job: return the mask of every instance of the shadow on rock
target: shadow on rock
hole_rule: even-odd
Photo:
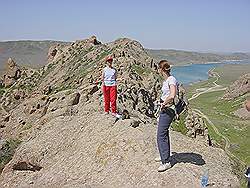
[[[196,153],[177,153],[173,152],[173,155],[171,159],[171,165],[173,166],[178,163],[189,163],[193,164],[198,165],[200,166],[205,164],[205,162],[201,155]]]

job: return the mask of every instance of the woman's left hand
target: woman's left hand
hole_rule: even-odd
[[[119,82],[120,81],[124,81],[124,78],[122,77],[118,78],[115,80]]]
[[[159,109],[161,109],[165,108],[166,104],[165,103],[161,103],[161,108]]]

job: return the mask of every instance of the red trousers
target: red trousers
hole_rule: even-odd
[[[117,91],[117,86],[107,86],[103,85],[103,89],[104,101],[104,106],[105,112],[109,112],[110,110],[110,103],[111,105],[111,109],[112,113],[116,113],[116,107]]]

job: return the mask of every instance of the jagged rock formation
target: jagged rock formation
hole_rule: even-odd
[[[14,60],[11,58],[10,57],[7,61],[6,65],[7,67],[6,66],[6,71],[4,75],[3,74],[2,84],[4,87],[8,87],[10,86],[17,80],[21,77],[21,71],[20,67],[18,67]]]
[[[56,55],[60,47],[60,44],[57,44],[53,45],[49,48],[47,58],[48,58],[48,62],[52,61]]]
[[[24,141],[17,150],[13,158],[4,168],[0,180],[0,186],[9,187],[27,187],[67,186],[71,187],[84,186],[129,186],[150,187],[155,186],[162,187],[168,185],[175,186],[198,187],[203,168],[211,168],[210,177],[211,181],[218,187],[238,184],[237,178],[232,174],[229,160],[223,150],[205,146],[204,140],[194,140],[178,133],[172,132],[173,146],[174,151],[178,152],[173,159],[175,165],[170,171],[161,174],[156,171],[157,165],[152,159],[158,154],[155,150],[156,121],[154,117],[154,102],[160,96],[161,80],[156,71],[156,64],[147,54],[139,42],[123,38],[107,44],[103,44],[94,37],[89,39],[77,41],[67,46],[56,45],[50,49],[48,64],[39,70],[29,73],[15,81],[15,85],[10,86],[0,100],[0,129],[1,137],[5,139],[19,139]],[[115,60],[113,64],[116,69],[121,80],[118,84],[118,108],[120,112],[127,112],[126,119],[117,121],[112,117],[102,114],[102,100],[101,89],[99,84],[101,72],[105,65],[105,57],[112,54]],[[186,174],[182,173],[184,168]]]
[[[248,74],[246,74],[242,76],[237,80],[230,86],[228,88],[225,92],[224,96],[223,97],[224,99],[229,100],[234,99],[239,96],[243,95],[250,92],[250,73]]]
[[[120,111],[126,110],[138,116],[138,112],[152,118],[154,109],[153,102],[159,95],[160,81],[159,75],[149,65],[152,60],[146,53],[140,43],[127,39],[120,39],[108,44],[102,44],[94,37],[90,37],[92,38],[81,41],[77,41],[67,46],[56,45],[51,48],[49,52],[50,57],[48,65],[21,80],[16,83],[15,87],[23,90],[16,93],[25,93],[25,95],[15,97],[12,92],[7,93],[1,100],[5,109],[10,109],[16,106],[16,101],[25,96],[29,97],[34,95],[38,95],[56,93],[62,90],[80,88],[78,87],[87,88],[97,87],[95,85],[99,78],[102,70],[105,65],[105,56],[112,54],[115,58],[114,66],[117,68],[118,74],[124,79],[119,84],[118,89],[119,93],[118,102],[118,107]],[[84,95],[86,102],[93,93]]]
[[[7,67],[5,73],[1,79],[0,77],[0,88],[1,88],[5,89],[3,93],[1,93],[0,98],[0,103],[2,107],[6,107],[6,109],[4,110],[12,109],[17,105],[23,100],[28,97],[29,97],[28,93],[32,90],[32,86],[38,81],[37,79],[33,79],[33,75],[38,73],[33,69],[18,66],[15,61],[11,58],[9,58],[7,62]]]
[[[139,123],[151,122],[154,115],[154,101],[159,97],[160,85],[160,78],[155,69],[150,67],[150,62],[152,65],[152,60],[145,52],[140,43],[125,38],[106,44],[101,44],[94,36],[88,39],[77,41],[67,46],[59,45],[52,46],[48,53],[50,57],[46,66],[34,72],[25,74],[22,79],[16,80],[14,87],[10,87],[9,91],[5,93],[1,99],[1,105],[7,115],[11,117],[9,122],[1,121],[1,126],[6,128],[1,131],[3,135],[7,135],[11,134],[17,136],[27,124],[33,124],[37,121],[41,121],[43,115],[50,113],[49,109],[53,107],[51,100],[55,103],[62,103],[54,99],[54,95],[66,93],[81,91],[81,97],[86,102],[90,101],[95,96],[98,101],[102,95],[101,88],[96,87],[105,64],[105,60],[106,56],[112,54],[115,58],[114,65],[118,72],[118,75],[124,79],[118,83],[118,108],[120,112],[127,110],[130,115]],[[19,121],[15,121],[15,116],[24,120],[18,129],[13,129],[12,125]],[[29,102],[32,109],[27,110]],[[103,108],[100,100],[99,109]],[[19,111],[26,111],[20,115]],[[15,113],[12,113],[13,109],[15,109]],[[52,114],[56,114],[54,109]],[[1,118],[5,119],[5,115]],[[36,112],[39,115],[35,116]]]
[[[203,118],[196,113],[195,113],[190,109],[189,108],[187,117],[185,119],[185,123],[186,127],[188,130],[187,135],[193,138],[196,138],[197,135],[200,135],[205,137],[205,139],[208,135],[207,128],[203,119]]]
[[[236,99],[237,97],[242,96],[246,94],[250,93],[250,73],[243,75],[238,79],[231,85],[227,88],[223,97],[223,99],[230,100]],[[250,119],[250,113],[246,110],[245,105],[246,104],[242,104],[242,107],[238,109],[234,112],[234,114],[242,119]]]

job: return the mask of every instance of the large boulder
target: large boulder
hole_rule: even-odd
[[[15,83],[15,81],[19,79],[21,76],[21,69],[20,69],[12,58],[9,58],[7,61],[7,65],[6,70],[3,76],[3,85],[6,87],[8,87]]]

